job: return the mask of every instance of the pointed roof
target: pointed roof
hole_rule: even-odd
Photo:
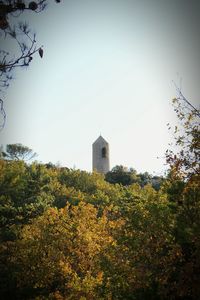
[[[101,143],[108,144],[108,142],[100,135],[97,139],[93,144],[93,145],[97,143]]]

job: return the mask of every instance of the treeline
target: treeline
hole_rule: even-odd
[[[181,150],[174,154],[170,149],[166,153],[166,160],[169,166],[169,172],[166,178],[155,178],[147,173],[139,174],[133,170],[127,170],[119,165],[104,176],[99,174],[57,167],[51,164],[44,165],[37,163],[28,164],[23,161],[36,155],[29,148],[18,145],[7,147],[6,152],[1,151],[0,170],[0,299],[43,300],[47,299],[68,300],[193,300],[200,299],[200,169],[200,148],[199,113],[180,93],[180,97],[173,100],[181,128],[175,127],[175,143]]]
[[[121,165],[117,165],[110,171],[105,175],[105,180],[108,182],[115,184],[117,183],[125,186],[130,185],[134,183],[138,183],[141,187],[143,187],[148,184],[150,184],[154,189],[159,190],[161,186],[164,181],[165,180],[163,176],[153,175],[155,176],[153,176],[147,172],[141,173],[137,173],[136,169],[130,168],[128,170],[128,168]]]
[[[167,178],[157,192],[149,183],[142,188],[137,182],[126,186],[106,182],[103,175],[36,163],[28,164],[21,160],[0,160],[0,234],[1,242],[0,255],[1,299],[150,299],[198,299],[200,293],[199,288],[200,212],[198,183],[193,179],[187,182]]]

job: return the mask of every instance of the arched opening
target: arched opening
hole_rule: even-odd
[[[102,158],[106,158],[107,152],[106,147],[103,147],[101,151],[102,157]]]

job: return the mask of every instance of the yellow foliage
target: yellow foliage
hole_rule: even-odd
[[[54,293],[54,299],[61,299],[69,294],[72,299],[78,299],[80,292],[83,293],[82,297],[90,297],[95,295],[96,288],[102,284],[104,275],[99,263],[101,257],[108,247],[116,243],[109,232],[114,226],[114,221],[110,222],[104,213],[102,217],[97,217],[97,211],[92,205],[81,202],[78,206],[67,206],[63,209],[50,208],[45,212],[43,216],[37,218],[30,224],[23,227],[20,239],[16,241],[12,256],[12,262],[16,264],[24,270],[17,275],[18,286],[22,288],[30,285],[37,289],[48,289],[55,281],[59,281],[59,285],[63,286],[64,291],[62,295],[58,292]]]

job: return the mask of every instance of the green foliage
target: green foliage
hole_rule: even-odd
[[[43,213],[45,209],[51,205],[54,200],[54,196],[51,190],[53,186],[53,176],[50,175],[45,167],[34,163],[29,166],[22,161],[11,161],[7,162],[2,160],[0,162],[0,208],[0,239],[8,239],[8,236],[13,237],[14,231],[14,225],[21,225],[30,222],[31,219]]]
[[[137,285],[132,289],[132,273],[131,269],[134,264],[133,253],[137,254],[141,265],[145,256],[151,262],[156,261],[156,253],[162,253],[164,238],[170,236],[168,228],[171,221],[169,209],[166,202],[166,196],[161,190],[157,192],[149,184],[143,188],[137,183],[127,186],[109,184],[101,174],[91,173],[35,163],[28,165],[22,161],[10,161],[0,160],[1,216],[1,237],[2,245],[0,253],[1,276],[5,279],[1,285],[1,292],[5,299],[9,295],[9,300],[16,296],[20,299],[30,299],[34,297],[40,299],[58,299],[78,299],[82,297],[89,299],[130,299],[141,295],[153,293],[157,295],[152,286],[159,285],[159,280],[150,280],[146,274],[145,281],[149,283],[148,289],[145,284]],[[160,236],[160,244],[149,240],[152,234]],[[171,255],[163,253],[166,262],[166,269],[171,262]],[[138,268],[134,278],[140,281]],[[160,223],[155,222],[160,213]],[[133,242],[132,232],[137,236]],[[124,277],[129,278],[125,283]],[[158,273],[158,278],[162,277]]]
[[[150,291],[153,287],[157,289],[153,293],[154,297],[159,297],[164,298],[170,291],[170,280],[173,272],[173,268],[181,256],[179,245],[175,243],[173,232],[175,227],[175,217],[168,206],[168,202],[165,197],[154,192],[150,189],[145,191],[146,195],[140,195],[140,200],[130,202],[126,205],[123,211],[123,217],[126,221],[120,234],[116,238],[118,242],[118,246],[111,259],[112,263],[111,271],[117,276],[110,275],[115,297],[113,299],[135,299],[135,295],[142,292],[142,299],[148,299]],[[148,297],[145,298],[145,293],[147,293]],[[122,279],[126,277],[126,282]]]
[[[111,171],[106,174],[105,178],[108,182],[116,184],[115,183],[121,184],[127,186],[125,185],[129,185],[133,182],[132,179],[132,172],[129,172],[125,167],[121,166],[115,166]]]
[[[200,287],[200,263],[199,265],[200,257],[200,228],[199,224],[200,216],[200,188],[199,184],[200,180],[200,170],[199,166],[200,154],[200,141],[199,122],[200,114],[198,109],[197,109],[185,98],[180,90],[178,90],[178,97],[173,99],[174,109],[178,117],[179,123],[174,129],[175,143],[178,149],[176,153],[168,150],[165,155],[170,166],[169,176],[166,188],[169,201],[174,203],[174,212],[176,215],[176,219],[175,238],[181,248],[182,254],[182,262],[178,266],[176,270],[176,293],[180,298],[189,299],[198,299],[200,292],[199,285]]]
[[[167,178],[154,177],[146,173],[138,174],[132,169],[128,170],[121,166],[116,167],[104,177],[103,175],[65,168],[60,168],[50,164],[43,165],[37,163],[27,164],[21,160],[0,160],[0,278],[0,294],[2,299],[52,299],[127,300],[168,300],[196,300],[200,296],[200,198],[198,161],[196,161],[199,142],[193,118],[187,118],[186,131],[186,143],[181,139],[183,149],[175,155],[168,151],[167,158],[171,168]],[[185,116],[181,114],[182,121]]]
[[[99,182],[103,181],[103,177],[102,175],[97,173],[93,174],[88,173],[84,171],[76,170],[71,170],[66,168],[62,168],[60,173],[58,178],[59,178],[60,183],[66,185],[64,186],[73,187],[77,190],[81,190],[79,191],[84,192],[90,194],[94,193],[96,191],[98,182]]]
[[[121,165],[120,166],[116,166],[109,172],[105,175],[105,180],[113,184],[120,184],[124,186],[130,185],[134,183],[138,183],[141,187],[143,187],[148,184],[150,184],[157,190],[159,190],[164,180],[164,178],[163,177],[155,176],[150,175],[148,172],[136,174],[138,173],[132,168],[129,169]]]

